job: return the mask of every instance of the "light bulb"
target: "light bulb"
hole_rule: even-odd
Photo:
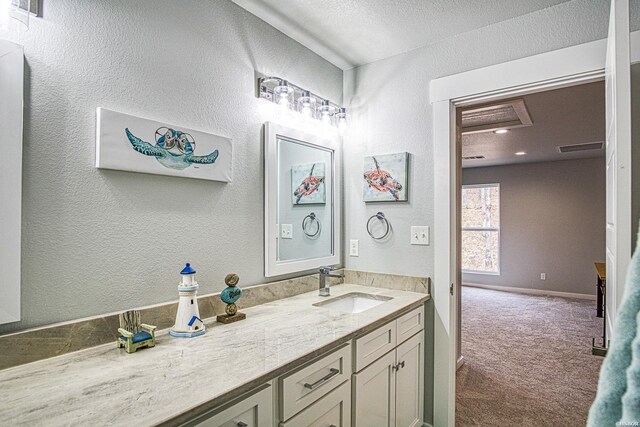
[[[305,90],[302,93],[298,101],[299,111],[304,117],[309,118],[313,118],[315,115],[315,107],[316,99],[311,96],[310,92]]]
[[[345,108],[339,108],[337,113],[335,115],[337,119],[338,123],[337,124],[340,131],[340,132],[344,132],[346,130],[347,126],[347,118],[348,116]]]
[[[294,92],[294,89],[287,84],[289,83],[285,80],[282,80],[277,87],[273,89],[274,94],[278,95],[277,101],[280,106],[284,108],[288,108],[290,95]]]
[[[328,100],[323,100],[320,106],[318,109],[321,115],[321,120],[324,125],[329,126],[332,124],[332,118],[335,112],[335,107],[331,106]]]

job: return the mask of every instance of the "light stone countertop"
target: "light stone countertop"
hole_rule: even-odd
[[[238,396],[357,336],[374,329],[395,317],[419,306],[431,297],[426,294],[347,284],[331,287],[332,298],[355,291],[394,298],[360,314],[349,314],[311,305],[328,299],[318,296],[316,291],[268,303],[243,310],[248,319],[230,324],[218,324],[212,318],[205,322],[207,329],[206,335],[190,339],[170,337],[167,330],[157,333],[156,347],[129,354],[112,343],[0,371],[0,426],[25,425],[137,425],[176,424]]]

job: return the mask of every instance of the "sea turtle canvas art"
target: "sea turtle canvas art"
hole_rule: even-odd
[[[292,187],[292,201],[294,205],[313,204],[322,204],[326,203],[325,175],[325,162],[316,162],[307,164],[295,165],[291,167]]]
[[[409,152],[370,156],[366,156],[364,161],[363,186],[363,196],[365,202],[384,202],[388,201],[395,202],[408,201],[407,191],[408,181],[408,168]]]
[[[230,182],[232,170],[232,145],[230,139],[204,132],[113,111],[98,107],[97,114],[97,131],[96,168],[110,169],[211,180],[215,181]]]

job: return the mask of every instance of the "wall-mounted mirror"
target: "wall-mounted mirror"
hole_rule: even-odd
[[[334,265],[341,263],[340,214],[340,165],[339,136],[315,135],[269,122],[265,126],[265,273],[267,277],[314,269],[324,265]]]
[[[0,167],[0,324],[19,321],[21,310],[20,302],[21,260],[22,150],[23,106],[24,54],[22,46],[0,39],[0,136],[2,144],[2,167]]]

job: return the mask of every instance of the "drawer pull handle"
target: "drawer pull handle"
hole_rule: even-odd
[[[237,423],[237,427],[248,427],[248,424],[245,423],[241,421],[240,421]]]
[[[333,424],[331,425],[329,426],[331,427],[337,427],[337,426]]]
[[[330,373],[320,379],[312,384],[306,383],[304,385],[305,388],[312,390],[317,387],[321,385],[340,373],[340,370],[335,368],[331,368]]]

